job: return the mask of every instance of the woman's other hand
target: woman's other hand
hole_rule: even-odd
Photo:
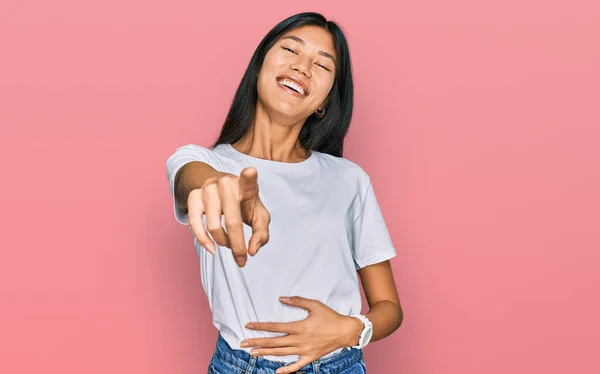
[[[187,203],[189,215],[189,223],[194,234],[201,245],[214,255],[215,249],[214,244],[206,231],[208,231],[217,244],[230,248],[238,266],[243,267],[246,263],[248,254],[254,256],[261,247],[269,241],[269,231],[270,215],[260,199],[258,193],[257,173],[256,169],[250,167],[243,169],[239,177],[232,174],[224,173],[206,179],[202,187],[192,190],[189,194]],[[247,248],[246,249],[243,227],[243,223],[252,227],[252,234]],[[202,219],[202,215],[206,215],[206,230]],[[224,216],[225,230],[222,224],[222,216]]]
[[[318,300],[295,297],[279,298],[285,304],[306,309],[309,313],[307,319],[291,322],[251,322],[246,325],[247,329],[283,333],[288,335],[268,338],[251,338],[241,342],[241,347],[259,347],[252,349],[250,354],[256,356],[272,355],[276,356],[297,355],[301,358],[293,364],[279,368],[275,373],[294,373],[304,366],[321,357],[340,348],[358,345],[360,334],[364,327],[363,322],[356,318],[340,314]]]

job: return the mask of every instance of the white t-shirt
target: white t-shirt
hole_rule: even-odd
[[[240,348],[240,341],[250,338],[281,336],[283,334],[249,330],[244,327],[248,322],[287,322],[305,319],[309,313],[304,309],[285,305],[279,301],[279,296],[298,296],[318,300],[344,316],[361,312],[361,298],[357,269],[390,259],[396,254],[368,175],[362,168],[349,160],[314,151],[308,159],[295,163],[280,162],[253,157],[238,151],[229,144],[220,144],[212,150],[193,144],[178,147],[167,160],[166,167],[171,192],[174,197],[174,181],[177,171],[185,164],[192,161],[203,161],[219,171],[238,175],[246,167],[253,166],[258,172],[259,197],[271,215],[269,230],[270,238],[254,257],[249,255],[245,267],[238,267],[229,248],[216,246],[216,252],[213,256],[199,244],[190,229],[200,261],[202,284],[212,312],[213,323],[231,347],[249,352],[252,348]],[[182,224],[189,224],[188,217],[173,198],[175,219]],[[263,357],[267,359],[289,363],[299,360],[297,355]],[[244,224],[246,246],[251,236],[251,227]],[[338,353],[340,349],[323,357]]]

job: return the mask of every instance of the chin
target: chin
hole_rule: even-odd
[[[273,94],[273,92],[267,92],[268,100],[262,100],[259,93],[259,100],[263,103],[263,107],[277,116],[284,116],[292,120],[304,119],[308,117],[302,105],[296,100],[290,100],[289,95],[285,93],[282,95]]]
[[[287,104],[289,103],[280,102],[279,104],[272,107],[276,115],[284,116],[290,119],[298,119],[303,118],[303,114],[302,111],[298,111],[298,108],[294,108],[294,106]]]
[[[296,120],[302,118],[303,118],[302,113],[300,113],[296,111],[290,110],[280,109],[276,111],[277,115],[283,116],[290,119],[291,120]]]

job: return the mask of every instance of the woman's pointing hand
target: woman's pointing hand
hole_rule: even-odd
[[[201,188],[192,190],[189,194],[188,201],[189,223],[194,234],[201,245],[214,254],[215,246],[206,231],[207,230],[218,245],[228,247],[232,250],[236,263],[242,268],[247,262],[247,254],[254,256],[260,247],[267,243],[269,239],[269,231],[270,215],[259,198],[258,192],[257,173],[256,169],[250,167],[243,169],[239,177],[232,174],[223,173],[218,176],[208,178]],[[246,249],[243,227],[243,222],[252,228],[252,234],[247,248]],[[202,215],[206,216],[206,230],[202,220]]]

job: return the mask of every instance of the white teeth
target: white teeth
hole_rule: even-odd
[[[279,81],[279,83],[289,87],[297,91],[303,95],[304,97],[305,93],[305,90],[298,84],[291,80],[287,79],[283,79]]]

